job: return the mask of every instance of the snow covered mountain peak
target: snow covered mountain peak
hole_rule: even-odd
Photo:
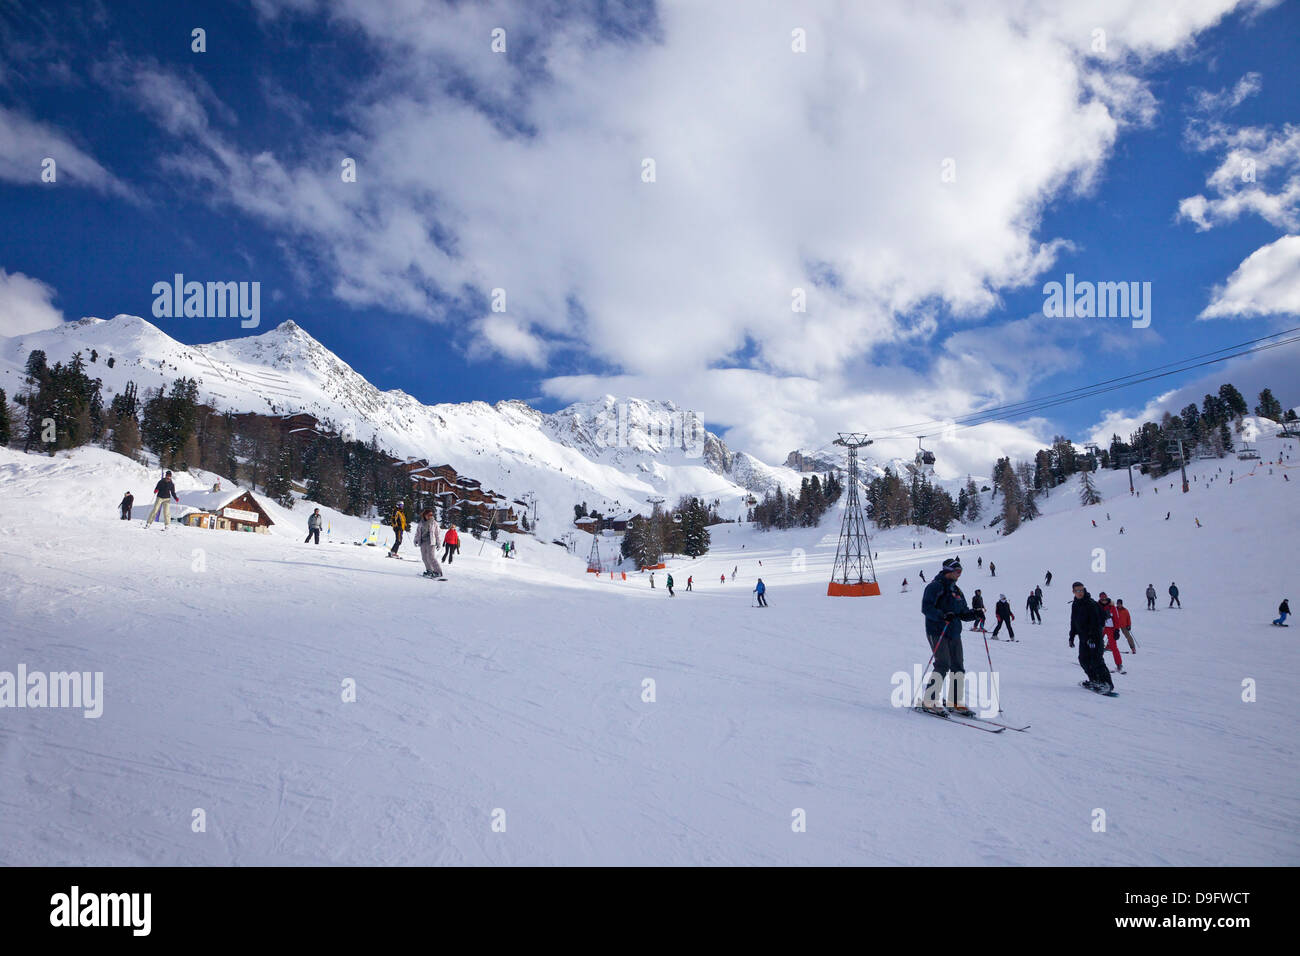
[[[105,403],[133,381],[142,395],[150,389],[166,389],[182,375],[197,381],[201,400],[223,410],[279,415],[306,413],[345,436],[376,441],[397,456],[448,464],[499,493],[512,497],[535,494],[545,533],[554,534],[568,527],[573,504],[584,501],[601,510],[643,510],[649,498],[693,495],[727,504],[724,513],[739,514],[750,495],[779,486],[798,488],[798,477],[788,469],[775,468],[732,450],[706,428],[698,415],[671,402],[606,395],[548,415],[519,400],[426,405],[401,390],[380,390],[292,320],[260,334],[188,346],[139,316],[119,315],[110,320],[85,319],[40,332],[0,340],[0,387],[15,395],[24,389],[24,366],[32,349],[43,349],[51,365],[80,351],[91,375],[102,379]]]

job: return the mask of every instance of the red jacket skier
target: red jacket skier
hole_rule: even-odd
[[[1121,655],[1116,640],[1118,628],[1116,616],[1116,609],[1105,592],[1099,592],[1098,601],[1103,613],[1103,635],[1105,648],[1113,654],[1117,669],[1121,673],[1125,673],[1122,662]]]

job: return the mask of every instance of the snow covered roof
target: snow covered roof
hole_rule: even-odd
[[[204,490],[178,491],[177,495],[183,508],[210,513],[216,513],[247,493],[259,509],[265,513],[265,509],[252,493],[246,489],[233,487],[219,491]]]

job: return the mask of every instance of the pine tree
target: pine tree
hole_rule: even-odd
[[[4,390],[0,388],[0,447],[7,447],[11,438],[11,430],[10,417],[8,403],[6,394]]]
[[[1234,417],[1245,416],[1248,412],[1247,402],[1235,386],[1225,383],[1219,388],[1219,398],[1230,415]]]
[[[1091,471],[1084,471],[1081,476],[1080,501],[1082,505],[1089,506],[1098,504],[1103,500],[1095,485]]]
[[[1278,422],[1282,420],[1283,410],[1280,402],[1274,396],[1270,389],[1266,387],[1259,393],[1259,404],[1255,409],[1256,415]]]

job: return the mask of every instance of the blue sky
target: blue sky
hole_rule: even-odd
[[[367,4],[358,0],[258,0],[248,3],[20,4],[0,16],[0,332],[87,315],[141,314],[186,343],[256,334],[292,318],[379,387],[400,388],[427,402],[524,398],[547,410],[608,392],[674,400],[697,409],[735,445],[772,460],[851,428],[875,432],[1106,379],[1300,324],[1300,118],[1300,4],[1102,2],[1041,11],[1034,6],[875,4],[870,17],[836,4],[775,5],[608,3]],[[939,439],[949,467],[970,470],[997,453],[1024,454],[1057,431],[1081,438],[1131,421],[1205,391],[1200,372],[1052,410],[1051,417],[968,430]],[[232,319],[152,319],[153,284],[178,272],[193,280],[261,282],[261,328],[245,331]],[[1044,282],[1078,280],[1151,282],[1152,326],[1139,331],[1125,318],[1065,320],[1042,315]],[[1297,403],[1294,348],[1208,374],[1237,381],[1252,400],[1269,383],[1285,404]],[[1254,182],[1234,175],[1244,157],[1259,162]],[[40,182],[43,158],[59,163],[56,183]],[[357,183],[341,181],[342,158],[357,160]],[[807,312],[791,313],[793,289],[806,291]],[[206,30],[206,52],[191,51],[193,28]],[[505,289],[506,311],[491,311],[492,289]],[[955,181],[940,180],[943,161],[954,161]]]

